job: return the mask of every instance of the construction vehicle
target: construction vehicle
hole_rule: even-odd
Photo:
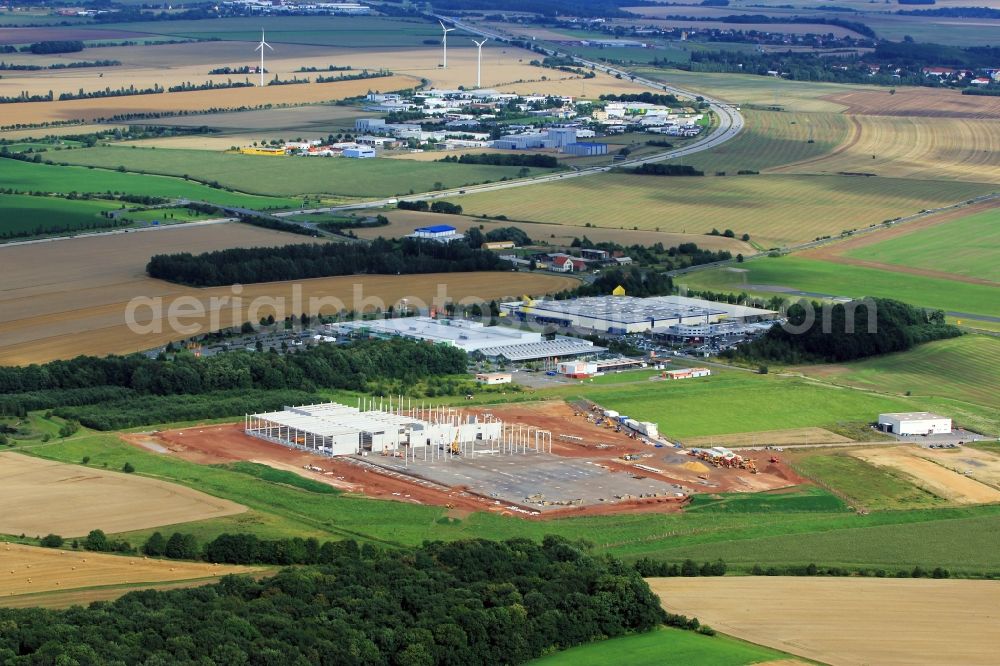
[[[459,443],[459,438],[457,432],[454,439],[451,444],[450,449],[451,454],[456,455],[461,455],[461,449]]]
[[[775,463],[779,463],[780,459],[776,456],[771,456],[769,460],[769,462],[773,464]]]

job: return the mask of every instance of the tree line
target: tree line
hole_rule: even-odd
[[[464,154],[460,156],[447,156],[437,161],[444,162],[453,162],[463,164],[474,164],[500,166],[509,166],[543,168],[559,168],[559,161],[555,156],[539,154],[494,154],[484,153],[482,154]]]
[[[0,367],[0,395],[59,390],[96,390],[100,387],[123,387],[141,394],[166,395],[197,394],[220,390],[278,389],[285,388],[312,390],[319,388],[363,389],[365,380],[377,378],[419,378],[431,375],[462,373],[465,368],[466,356],[463,351],[447,346],[434,346],[402,339],[387,340],[360,340],[348,345],[322,345],[286,355],[266,354],[238,351],[207,357],[181,353],[168,357],[151,358],[141,355],[95,357],[85,356],[38,365]]]
[[[652,163],[644,163],[639,166],[622,170],[628,173],[639,175],[668,176],[704,176],[704,172],[688,165]]]
[[[787,309],[787,326],[774,326],[763,336],[726,353],[752,360],[774,360],[789,363],[814,362],[842,362],[906,350],[921,343],[962,335],[959,328],[945,323],[944,313],[940,310],[930,311],[891,299],[874,298],[824,306],[817,302],[795,304]]]
[[[227,576],[218,584],[191,589],[133,592],[113,602],[61,610],[0,608],[0,662],[7,664],[52,663],[246,663],[303,666],[314,664],[401,666],[432,664],[515,664],[586,642],[650,630],[668,619],[658,600],[635,571],[615,559],[594,557],[577,545],[560,538],[546,537],[541,544],[529,540],[430,542],[409,552],[385,551],[366,545],[359,548],[339,547],[327,564],[287,570],[259,581],[247,576]]]
[[[28,51],[34,54],[52,54],[71,53],[83,51],[85,46],[83,41],[75,40],[52,40],[38,42],[31,44],[27,47]]]
[[[604,94],[600,96],[601,100],[609,101],[634,102],[667,106],[682,106],[683,104],[679,98],[672,94],[664,94],[658,93],[644,92],[642,93]]]
[[[343,275],[380,274],[390,275],[504,270],[510,267],[509,263],[490,252],[471,248],[466,242],[442,243],[420,239],[405,238],[400,240],[378,238],[368,244],[354,243],[303,244],[266,248],[230,249],[198,254],[183,253],[152,256],[145,269],[151,277],[193,286],[214,286],[303,279]]]

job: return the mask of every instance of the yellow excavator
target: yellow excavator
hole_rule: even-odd
[[[451,453],[454,455],[461,455],[461,450],[459,444],[459,437],[457,432],[451,446]]]

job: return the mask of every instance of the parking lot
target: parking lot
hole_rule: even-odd
[[[575,458],[568,458],[546,454],[529,453],[522,455],[499,455],[477,454],[475,458],[464,457],[432,462],[410,461],[406,467],[400,458],[379,458],[376,463],[451,487],[463,486],[476,493],[543,511],[573,506],[596,506],[645,497],[677,497],[682,487],[634,473],[608,470],[597,461]]]

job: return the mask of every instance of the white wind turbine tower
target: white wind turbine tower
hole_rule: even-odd
[[[447,34],[450,32],[455,30],[457,28],[447,28],[443,22],[439,20],[439,24],[441,25],[443,32],[443,62],[442,66],[445,70],[447,67]]]
[[[472,41],[477,45],[477,80],[476,87],[479,88],[481,87],[481,72],[482,52],[482,48],[484,44],[488,41],[488,38],[484,38],[481,42],[479,42],[473,39]]]
[[[260,78],[260,85],[262,88],[265,84],[264,79],[264,47],[274,50],[264,39],[264,31],[262,28],[262,35],[260,43],[255,50],[260,50],[261,54],[260,69],[259,68]]]

